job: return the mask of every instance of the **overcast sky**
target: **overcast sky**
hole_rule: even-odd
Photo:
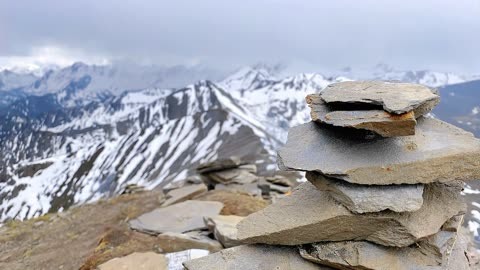
[[[231,68],[263,61],[270,63],[280,62],[317,70],[336,69],[346,66],[367,67],[383,62],[402,69],[431,69],[445,71],[480,73],[480,0],[417,0],[385,1],[337,0],[333,1],[309,0],[169,0],[85,0],[77,1],[55,0],[0,0],[0,65],[53,62],[62,65],[78,60],[95,63],[127,58],[146,63],[154,63],[166,65],[199,63],[220,68]]]

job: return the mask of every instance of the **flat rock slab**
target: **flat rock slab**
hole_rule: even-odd
[[[235,157],[234,156],[225,159],[221,159],[210,162],[204,163],[200,165],[196,169],[198,173],[206,173],[216,171],[233,168],[236,168],[243,164],[244,164],[239,157]]]
[[[236,227],[239,222],[245,218],[243,217],[231,215],[228,216],[220,215],[213,217],[205,217],[204,219],[205,223],[209,229],[213,233],[215,237],[223,246],[227,248],[236,246],[240,245],[237,235],[238,231]]]
[[[232,183],[243,184],[247,184],[252,183],[258,179],[256,175],[252,173],[248,170],[239,168],[230,169],[226,170],[212,172],[204,174],[210,180],[217,183],[227,184]]]
[[[386,247],[363,241],[329,242],[304,245],[300,247],[300,253],[303,258],[316,263],[329,266],[338,269],[360,269],[383,270],[407,270],[414,269],[418,270],[449,269],[458,269],[456,268],[446,268],[451,256],[457,255],[451,254],[453,248],[458,234],[451,232],[447,232],[446,234],[438,237],[445,241],[439,243],[431,238],[422,242],[431,242],[426,245],[436,245],[442,252],[441,254],[433,254],[419,246],[414,245],[402,248],[398,248]]]
[[[297,249],[293,247],[285,247],[261,245],[244,245],[223,250],[205,257],[185,262],[183,265],[188,270],[235,270],[239,269],[258,270],[314,270],[322,269],[326,270],[331,268],[313,263],[303,259],[298,253]]]
[[[207,186],[204,184],[197,184],[193,185],[189,185],[176,189],[174,189],[170,191],[166,194],[166,201],[161,205],[163,206],[167,206],[184,201],[192,199],[196,196],[200,195],[206,192],[207,192]]]
[[[400,115],[392,114],[382,110],[353,110],[349,111],[341,110],[335,110],[331,108],[321,99],[319,94],[311,94],[306,97],[306,100],[311,110],[310,114],[313,121],[340,127],[346,127],[371,131],[383,137],[390,137],[414,135],[415,131],[416,120],[413,111],[405,113]]]
[[[99,266],[99,270],[136,270],[140,269],[145,270],[168,270],[168,264],[167,260],[164,255],[152,252],[140,253],[136,252],[131,254],[124,257],[119,258],[115,258]]]
[[[432,184],[425,187],[422,206],[418,211],[412,212],[399,213],[388,211],[358,215],[351,212],[341,204],[337,202],[325,192],[317,189],[311,183],[307,182],[300,185],[290,196],[286,197],[258,212],[251,214],[237,225],[239,240],[245,243],[260,243],[277,245],[294,245],[327,241],[365,240],[387,246],[405,247],[417,242],[421,239],[437,233],[446,221],[464,210],[465,206],[460,195],[461,185]]]
[[[219,214],[223,207],[223,203],[208,201],[198,201],[190,200],[163,208],[159,208],[144,214],[135,219],[129,221],[130,228],[139,231],[155,235],[158,234],[167,232],[182,233],[195,230],[207,229],[202,218],[205,216],[214,216]]]
[[[333,178],[339,178],[352,183],[377,185],[429,183],[438,181],[467,180],[480,179],[480,141],[470,133],[439,120],[428,118],[419,118],[417,122],[416,134],[412,136],[398,137],[385,139],[367,140],[351,137],[337,129],[323,127],[313,122],[300,125],[290,129],[287,144],[278,152],[278,163],[280,168],[305,171],[316,171]]]
[[[396,212],[410,212],[419,210],[423,203],[423,193],[424,187],[422,184],[410,185],[364,185],[352,184],[342,180],[330,178],[315,172],[307,172],[306,175],[307,180],[320,190],[327,192],[331,196],[351,211],[355,213],[364,213],[377,212],[385,210],[390,210]]]
[[[353,105],[357,103],[369,104],[382,106],[385,111],[396,114],[401,114],[413,111],[417,117],[424,114],[432,109],[439,103],[440,97],[435,90],[422,85],[409,83],[400,83],[376,81],[350,81],[346,82],[335,83],[328,86],[320,93],[321,98],[328,103],[349,103]]]
[[[186,234],[167,232],[168,233],[163,233],[157,236],[157,239],[161,241],[161,247],[168,247],[167,251],[168,250],[178,250],[199,249],[208,250],[211,252],[216,252],[223,249],[222,244],[218,241],[212,239],[205,235],[200,232],[196,232],[184,233]]]

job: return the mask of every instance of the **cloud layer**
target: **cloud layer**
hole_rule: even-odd
[[[480,2],[476,0],[450,1],[422,1],[404,0],[400,1],[348,0],[325,1],[311,0],[292,1],[282,0],[251,0],[235,1],[213,0],[191,1],[183,0],[167,1],[145,0],[141,1],[93,0],[71,1],[55,0],[33,1],[20,0],[16,1],[0,0],[0,59],[11,59],[15,57],[30,57],[43,48],[58,48],[66,59],[65,52],[71,52],[73,58],[83,58],[89,60],[127,58],[134,60],[168,65],[201,63],[222,68],[230,68],[259,61],[293,63],[316,69],[337,69],[345,66],[368,67],[380,62],[385,62],[400,68],[441,70],[480,73]]]

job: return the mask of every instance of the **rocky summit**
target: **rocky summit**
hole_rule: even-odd
[[[466,210],[461,194],[465,180],[480,179],[480,142],[469,133],[441,121],[423,116],[439,102],[436,92],[422,85],[384,82],[345,82],[331,85],[319,94],[307,96],[307,102],[311,108],[312,122],[292,128],[286,145],[278,153],[279,168],[306,172],[307,182],[301,184],[288,196],[282,198],[267,207],[240,220],[237,225],[236,240],[246,245],[232,248],[183,264],[188,269],[311,269],[304,265],[281,267],[277,261],[292,262],[295,253],[320,267],[350,270],[411,270],[440,270],[473,269],[474,260],[468,251],[468,241],[461,231],[462,218]],[[268,267],[257,267],[269,260]],[[380,136],[370,136],[369,132],[373,132]],[[277,259],[279,252],[286,253]]]

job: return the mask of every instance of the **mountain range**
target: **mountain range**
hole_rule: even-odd
[[[416,82],[439,88],[443,100],[434,113],[436,117],[463,127],[479,136],[480,110],[476,90],[480,85],[480,80],[470,77],[431,71],[398,71],[385,67],[378,67],[376,73],[359,77],[350,70],[345,70],[334,76],[327,76],[317,73],[304,73],[285,76],[264,66],[246,67],[226,76],[205,68],[180,66],[170,68],[146,67],[136,68],[110,65],[98,66],[76,63],[69,67],[48,71],[41,76],[4,71],[0,73],[0,214],[0,221],[12,218],[30,218],[49,212],[61,211],[75,204],[83,203],[120,193],[126,185],[133,183],[151,188],[165,185],[188,176],[197,164],[234,155],[257,163],[260,174],[267,174],[275,170],[276,149],[285,142],[289,127],[309,121],[309,111],[304,100],[307,94],[320,91],[331,83],[353,79],[374,79]]]

